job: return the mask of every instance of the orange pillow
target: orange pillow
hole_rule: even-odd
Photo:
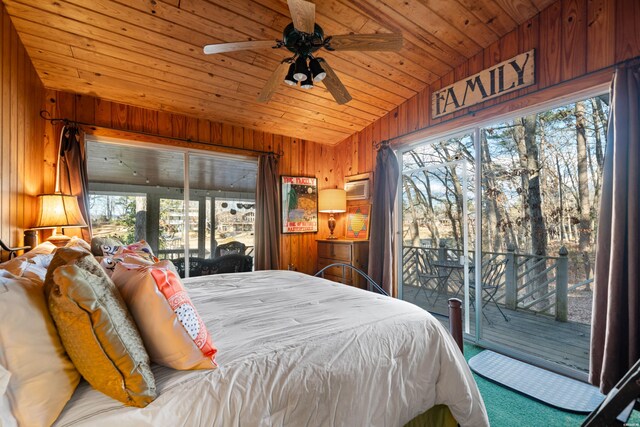
[[[151,360],[159,364],[175,369],[183,370],[200,369],[211,369],[217,367],[215,360],[216,348],[213,343],[204,323],[198,314],[170,261],[161,261],[153,265],[141,265],[124,262],[116,264],[112,277],[137,325]]]

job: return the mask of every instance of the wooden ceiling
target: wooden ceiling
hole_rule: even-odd
[[[286,0],[2,0],[42,81],[48,88],[93,96],[137,106],[184,114],[328,144],[335,144],[365,127],[536,14],[555,0],[316,0],[316,22],[324,29],[325,35],[401,32],[405,41],[400,52],[321,52],[354,98],[347,104],[338,106],[321,82],[310,91],[281,84],[270,102],[266,104],[256,102],[257,95],[281,60],[291,55],[284,49],[265,49],[204,56],[202,48],[205,44],[254,40],[282,39],[282,29],[291,22]]]

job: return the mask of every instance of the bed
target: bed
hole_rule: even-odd
[[[296,272],[286,271],[261,271],[198,277],[184,280],[190,296],[212,335],[218,350],[216,358],[220,368],[214,370],[180,371],[153,365],[159,397],[145,408],[127,407],[95,390],[83,381],[54,425],[58,427],[69,426],[346,426],[402,426],[437,404],[445,404],[461,426],[488,426],[484,405],[466,362],[446,330],[428,313],[412,304]]]

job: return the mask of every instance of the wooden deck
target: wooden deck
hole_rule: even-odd
[[[556,321],[554,318],[522,311],[512,311],[501,307],[510,321],[505,320],[492,302],[485,307],[482,327],[483,339],[573,369],[583,372],[588,372],[589,360],[590,326],[579,323]],[[429,293],[429,300],[419,288],[404,285],[403,292],[403,299],[417,305],[434,314],[437,318],[448,326],[448,319],[443,316],[448,316],[447,299],[450,295],[437,295]],[[475,311],[471,307],[471,334],[475,334]]]

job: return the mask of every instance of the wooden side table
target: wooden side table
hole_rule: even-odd
[[[342,263],[349,264],[367,273],[368,263],[369,241],[360,240],[328,239],[326,240],[317,240],[318,266],[319,270],[333,263]],[[330,268],[324,272],[324,278],[363,289],[367,289],[367,285],[366,280],[350,269],[335,266]]]

